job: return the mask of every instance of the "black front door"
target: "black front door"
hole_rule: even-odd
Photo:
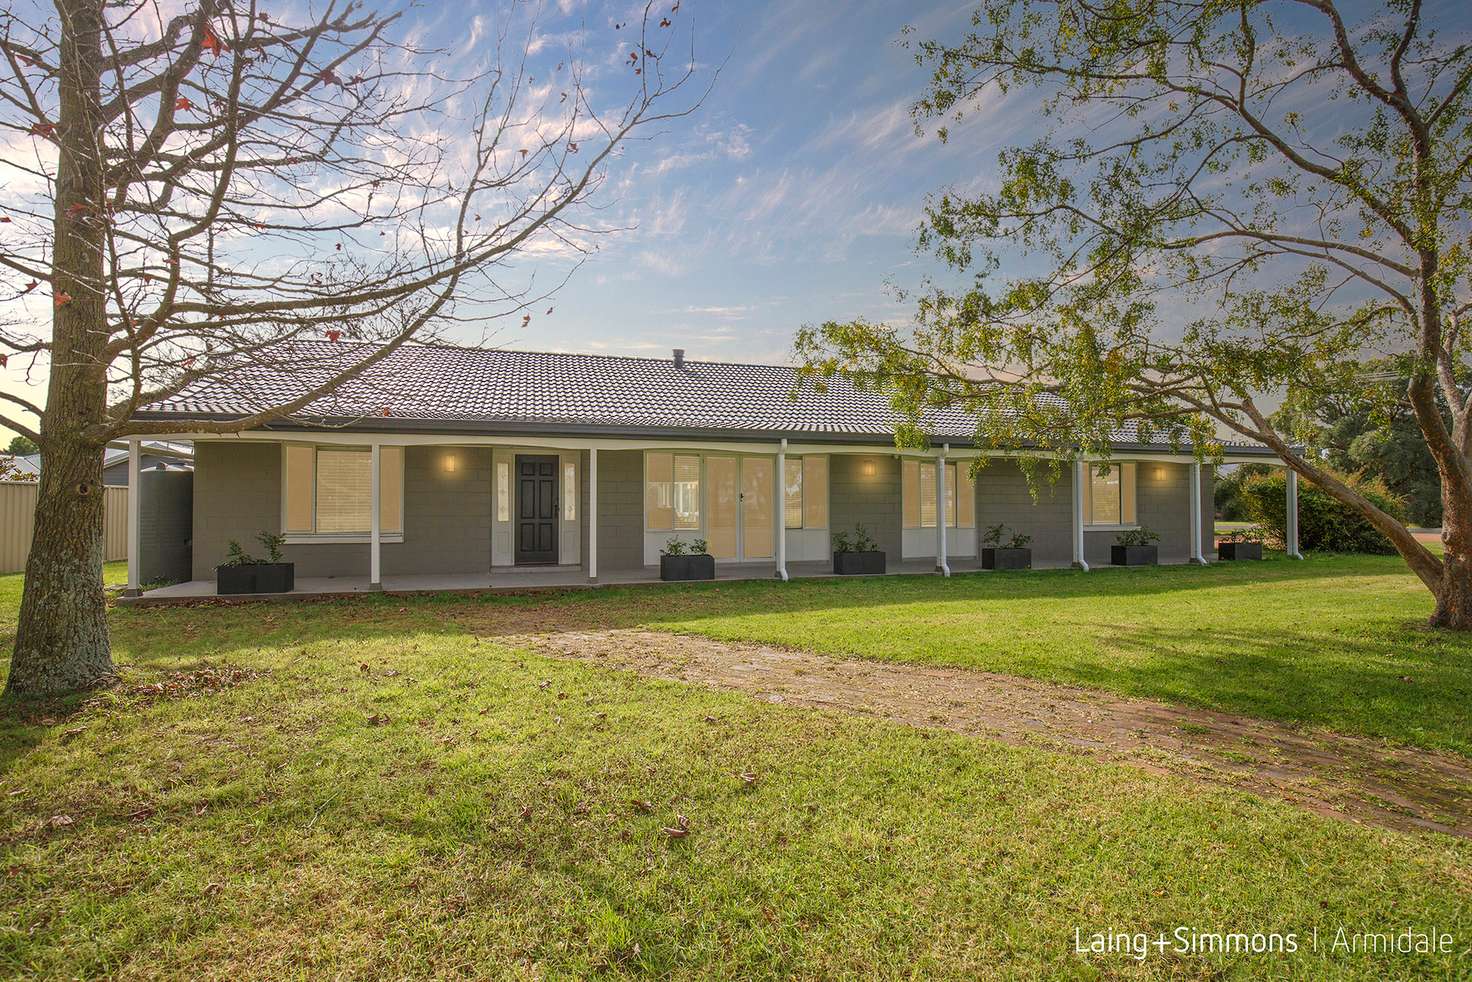
[[[555,564],[558,560],[558,538],[557,491],[559,458],[555,456],[520,456],[516,458],[517,476],[517,525],[515,555],[515,564]]]

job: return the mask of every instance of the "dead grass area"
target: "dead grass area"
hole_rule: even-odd
[[[632,670],[644,676],[741,691],[767,702],[862,713],[920,727],[936,727],[1005,742],[1081,750],[1100,758],[1124,760],[1154,772],[1175,774],[1282,799],[1319,813],[1404,830],[1434,830],[1472,838],[1472,765],[1452,754],[1398,748],[1377,741],[1320,730],[1297,729],[1253,718],[1113,695],[1105,692],[986,672],[837,658],[797,650],[635,629],[549,631],[538,617],[527,622],[544,630],[499,639],[558,656]]]

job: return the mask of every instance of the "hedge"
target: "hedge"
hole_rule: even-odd
[[[1389,540],[1358,512],[1341,503],[1316,485],[1301,480],[1299,488],[1299,544],[1302,549],[1331,552],[1391,554],[1396,551]],[[1269,540],[1281,544],[1286,541],[1286,474],[1279,469],[1268,474],[1249,477],[1240,488],[1240,500],[1249,519],[1263,528]],[[1342,477],[1344,481],[1380,508],[1398,519],[1404,519],[1404,503],[1388,490],[1380,478],[1367,479],[1351,475]]]

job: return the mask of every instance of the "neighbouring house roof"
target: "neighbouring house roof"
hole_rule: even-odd
[[[764,439],[781,437],[848,442],[890,441],[900,420],[883,391],[861,390],[844,378],[829,379],[824,392],[807,385],[794,397],[798,372],[786,366],[668,359],[420,345],[407,345],[276,428],[347,425],[377,431],[408,429],[429,432],[536,433],[602,435],[664,435]],[[291,400],[364,356],[366,346],[344,342],[292,341],[290,358],[273,357],[274,366],[248,365],[224,378],[204,379],[171,398],[143,407],[137,419],[231,419]],[[957,408],[935,412],[926,426],[932,439],[966,445],[976,433],[976,417]],[[1140,447],[1132,431],[1119,434],[1118,445]],[[288,376],[275,367],[285,361],[296,367]]]
[[[145,466],[188,469],[193,466],[193,449],[191,444],[184,442],[144,440],[140,442],[141,456],[146,460]],[[42,465],[42,457],[38,454],[16,456],[12,459],[22,479],[38,479]],[[102,465],[104,469],[126,462],[128,457],[127,443],[116,443],[105,446]]]

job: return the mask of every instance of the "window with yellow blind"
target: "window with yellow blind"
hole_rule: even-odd
[[[936,528],[937,500],[937,463],[910,459],[902,463],[902,515],[904,528]],[[953,528],[975,528],[975,487],[969,464],[948,463],[946,465],[946,510],[947,526]]]
[[[1088,479],[1085,486],[1085,525],[1108,527],[1137,525],[1137,493],[1136,489],[1137,465],[1131,462],[1102,466],[1088,464]]]
[[[650,452],[645,454],[646,481],[645,502],[645,528],[651,531],[700,530],[701,463],[699,455],[674,454],[667,452]]]
[[[787,529],[826,529],[828,525],[828,459],[826,455],[812,455],[801,457],[789,457],[785,459],[784,486],[784,524]]]
[[[289,536],[319,535],[327,538],[366,535],[371,532],[371,451],[366,448],[337,448],[287,444],[283,456],[283,531]],[[381,447],[380,452],[380,530],[382,534],[397,536],[403,532],[404,449],[400,447]]]

